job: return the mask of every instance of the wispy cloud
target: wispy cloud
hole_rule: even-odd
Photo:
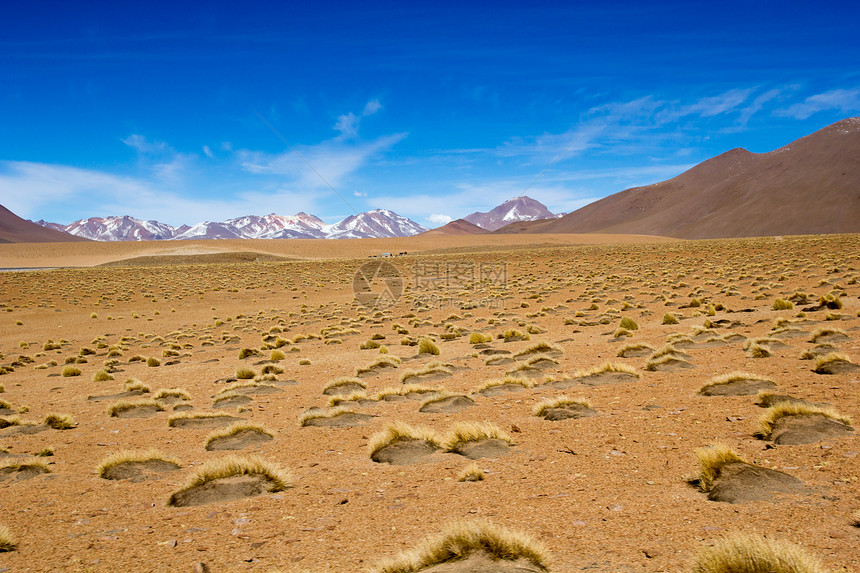
[[[807,97],[804,101],[791,105],[784,109],[775,111],[775,115],[793,118],[802,120],[822,111],[836,110],[846,115],[860,111],[860,88],[852,89],[835,89]]]
[[[364,107],[362,113],[358,116],[351,112],[339,116],[333,128],[341,133],[337,138],[346,140],[358,137],[358,133],[361,121],[367,117],[375,114],[382,109],[382,105],[378,100],[374,99],[367,102]]]
[[[157,154],[172,151],[165,142],[156,140],[152,141],[148,140],[145,136],[138,134],[131,134],[130,136],[120,139],[124,144],[135,149],[139,152],[145,154]]]

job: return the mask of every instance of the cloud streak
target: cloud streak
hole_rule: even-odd
[[[784,109],[775,111],[775,115],[793,118],[801,120],[806,119],[819,112],[835,110],[845,115],[860,112],[860,88],[852,89],[836,89],[809,96],[804,101],[791,105]]]

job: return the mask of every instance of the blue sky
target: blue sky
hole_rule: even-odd
[[[23,217],[67,223],[82,217],[126,214],[176,225],[253,214],[310,212],[332,223],[357,211],[386,207],[430,227],[523,194],[539,199],[555,212],[566,212],[625,188],[662,181],[735,146],[765,153],[841,119],[860,114],[860,6],[855,2],[516,2],[440,2],[122,3],[34,2],[6,2],[0,18],[0,202]]]

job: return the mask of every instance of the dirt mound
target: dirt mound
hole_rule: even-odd
[[[572,403],[552,408],[547,408],[540,416],[549,421],[560,421],[570,419],[577,419],[587,417],[592,417],[598,415],[597,411],[590,408],[582,404],[576,403]]]
[[[836,438],[845,436],[854,432],[854,428],[843,423],[821,414],[785,416],[777,420],[774,426],[771,439],[775,444],[788,445],[806,444],[813,443],[830,438]]]
[[[435,453],[439,449],[432,443],[425,440],[412,439],[410,440],[399,440],[380,449],[373,454],[371,458],[374,462],[381,463],[387,463],[393,465],[407,465],[417,463],[421,461],[426,457]]]
[[[847,360],[839,359],[834,359],[814,369],[813,371],[818,374],[826,374],[830,375],[860,372],[860,365],[855,364]]]
[[[38,465],[32,465],[26,464],[24,465],[16,465],[0,468],[0,482],[9,480],[14,481],[22,481],[36,477],[43,474],[48,473],[48,470]]]
[[[422,406],[419,411],[423,413],[454,413],[476,405],[472,399],[462,395],[455,395],[432,401]]]
[[[363,414],[351,412],[346,412],[335,416],[314,418],[309,420],[304,423],[305,426],[326,427],[354,427],[363,425],[374,417],[373,415]]]
[[[765,394],[756,403],[758,406],[766,408],[779,403],[786,403],[806,405],[815,405],[808,401],[790,396],[791,395],[775,394]]]
[[[260,430],[251,428],[248,428],[237,431],[231,435],[214,438],[208,442],[205,449],[209,451],[234,450],[240,450],[253,445],[266,442],[273,440],[272,435]]]
[[[724,464],[720,469],[720,473],[708,495],[708,500],[729,503],[740,503],[768,499],[775,493],[795,493],[803,488],[803,482],[792,476],[772,469],[764,468],[741,462]]]
[[[183,428],[213,428],[227,426],[245,420],[242,418],[226,415],[222,416],[185,417],[173,419],[170,423],[170,427]]]
[[[200,485],[175,493],[171,498],[171,505],[179,507],[194,506],[217,502],[223,502],[262,495],[273,490],[274,486],[264,475],[243,475],[212,480]]]
[[[148,479],[158,478],[158,474],[175,471],[181,468],[178,464],[163,460],[154,459],[145,461],[132,461],[119,463],[112,466],[102,474],[102,478],[113,480],[121,480],[128,479],[134,483],[145,481]]]
[[[97,402],[101,401],[114,400],[120,400],[130,398],[139,397],[147,393],[139,390],[132,390],[110,395],[102,395],[88,396],[87,400]]]
[[[243,406],[251,403],[253,399],[245,395],[235,395],[231,396],[224,396],[215,400],[212,407],[215,409],[231,409]]]
[[[510,446],[504,440],[493,438],[471,441],[461,443],[456,446],[453,451],[458,454],[470,459],[492,458],[504,456],[509,452]]]
[[[766,380],[752,379],[743,378],[726,383],[709,385],[699,390],[699,394],[706,396],[740,396],[757,394],[760,391],[773,389],[777,386],[774,382]]]
[[[365,387],[361,384],[350,382],[327,388],[323,392],[324,395],[348,395],[357,392],[365,391]]]
[[[517,362],[512,358],[504,356],[498,356],[500,357],[493,358],[487,361],[486,364],[488,366],[494,366],[505,365]]]
[[[668,372],[673,372],[687,369],[696,368],[693,364],[684,360],[672,357],[650,365],[647,369],[651,371]]]
[[[636,375],[625,372],[602,372],[586,376],[566,379],[549,382],[548,385],[558,389],[566,389],[576,385],[593,386],[598,386],[634,382],[639,378]]]
[[[157,405],[149,404],[144,404],[142,405],[137,405],[117,411],[114,416],[117,418],[141,418],[150,417],[156,414],[160,411]]]
[[[518,392],[526,389],[521,384],[509,383],[503,383],[490,386],[482,389],[475,393],[487,397],[501,396],[509,392]]]

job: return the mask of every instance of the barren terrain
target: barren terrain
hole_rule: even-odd
[[[362,571],[459,519],[480,518],[529,533],[546,545],[552,556],[550,571],[687,571],[698,550],[734,530],[793,541],[837,571],[860,568],[860,464],[857,431],[860,358],[860,238],[856,235],[684,242],[633,236],[480,235],[351,241],[232,241],[197,243],[59,243],[0,245],[0,267],[82,267],[0,274],[0,526],[7,526],[17,542],[14,551],[0,552],[0,571],[191,571],[201,562],[211,571]],[[203,464],[232,454],[257,456],[291,474],[286,488],[248,476],[232,477],[215,491],[181,491]],[[370,446],[395,421],[447,441],[461,421],[498,429],[498,438],[423,449],[415,440],[407,453],[388,450],[388,460],[372,460]],[[743,459],[701,482],[696,449],[722,444]],[[163,462],[125,466],[113,480],[99,474],[99,463],[119,451],[161,451]],[[825,414],[788,414],[761,430],[768,399],[830,406]],[[263,429],[209,442],[207,435],[237,420]],[[161,258],[130,266],[94,266],[142,256]],[[473,462],[484,475],[478,482],[458,479]],[[253,261],[230,252],[274,255],[285,259]],[[830,425],[813,435],[807,426],[823,418]],[[737,372],[745,375],[729,384],[717,377]],[[384,259],[368,256],[406,251],[408,255]]]

